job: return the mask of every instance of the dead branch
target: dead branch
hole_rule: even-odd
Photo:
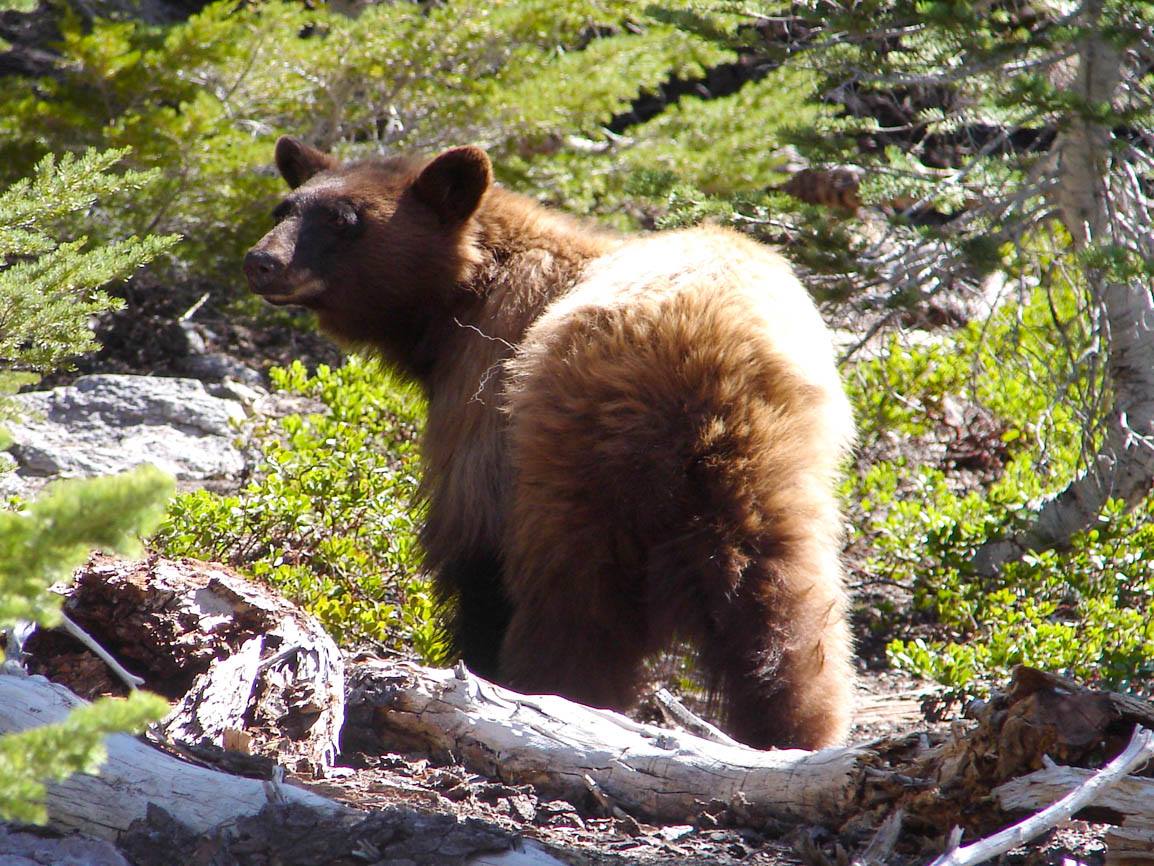
[[[715,726],[691,712],[686,706],[664,687],[654,691],[654,697],[659,709],[667,722],[681,726],[694,735],[710,741],[733,746],[741,745]]]
[[[128,671],[94,639],[70,618],[62,613],[61,618],[61,625],[71,636],[79,641],[102,660],[116,676],[120,678],[130,689],[137,689],[144,684],[144,680]]]
[[[1116,785],[1131,772],[1146,763],[1154,754],[1154,732],[1140,727],[1135,730],[1126,749],[1105,767],[1092,775],[1067,795],[1036,814],[990,837],[963,848],[957,848],[944,854],[933,862],[932,866],[975,866],[1006,852],[1069,820],[1081,809],[1098,802],[1103,792]]]

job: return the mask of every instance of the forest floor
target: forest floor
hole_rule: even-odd
[[[585,804],[540,799],[529,786],[512,786],[472,774],[462,767],[404,755],[370,756],[344,755],[345,765],[323,782],[298,780],[317,792],[365,809],[399,806],[481,820],[549,845],[575,864],[821,864],[848,864],[869,838],[837,836],[824,829],[784,823],[755,829],[727,825],[704,812],[679,826],[649,826],[628,817],[608,817],[592,798]],[[190,315],[185,315],[201,299],[193,288],[179,292],[133,288],[127,311],[106,315],[99,325],[100,352],[80,360],[76,373],[107,372],[210,377],[225,374],[260,381],[270,366],[300,360],[308,366],[340,363],[340,352],[316,332],[299,326],[291,312],[260,324],[230,314],[228,303],[211,297]],[[882,737],[941,728],[958,722],[962,708],[944,701],[942,689],[886,669],[884,640],[872,635],[869,621],[870,599],[880,592],[901,610],[910,604],[895,588],[871,584],[860,569],[861,551],[846,550],[858,614],[860,696],[851,742],[861,744]],[[1103,826],[1075,822],[1005,856],[1000,862],[1036,865],[1104,864]],[[924,836],[901,843],[887,862],[897,865],[929,862],[941,851],[949,826],[932,838]],[[983,458],[981,441],[967,443],[977,456],[957,470],[958,485],[980,485],[983,469],[996,463],[997,435],[978,436],[992,446]],[[911,449],[910,459],[943,460],[955,433],[947,431],[940,443],[890,443],[878,447]],[[662,723],[654,701],[640,707],[639,718]],[[966,426],[981,433],[981,423]]]

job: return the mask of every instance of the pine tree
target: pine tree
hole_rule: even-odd
[[[291,132],[348,157],[428,151],[463,142],[481,143],[497,154],[548,149],[567,134],[594,135],[615,112],[626,110],[643,89],[655,90],[670,75],[692,77],[733,56],[731,51],[697,34],[652,17],[630,0],[455,0],[449,3],[375,3],[349,17],[327,5],[283,0],[246,4],[220,0],[168,29],[132,20],[94,20],[90,26],[66,11],[61,18],[63,64],[54,78],[6,78],[0,97],[0,172],[26,172],[43,154],[87,147],[129,147],[132,168],[163,170],[150,188],[107,216],[106,233],[176,231],[185,237],[177,259],[195,264],[197,276],[232,284],[245,247],[262,234],[281,184],[267,169],[277,135]]]
[[[137,172],[112,173],[108,170],[127,154],[124,150],[89,151],[80,156],[44,156],[36,166],[33,176],[19,181],[0,194],[0,393],[9,392],[64,364],[67,359],[95,347],[87,320],[117,303],[100,288],[113,280],[129,276],[134,270],[175,245],[176,237],[130,238],[89,248],[84,237],[64,242],[54,236],[63,219],[78,214],[89,216],[101,197],[146,188],[156,176]]]
[[[63,242],[54,237],[53,225],[66,215],[92,209],[101,195],[142,186],[149,179],[137,173],[114,174],[107,171],[123,152],[90,152],[78,158],[43,158],[33,176],[0,193],[0,386],[10,390],[57,366],[92,344],[88,318],[112,303],[99,286],[126,275],[174,244],[174,238],[148,237],[88,248],[83,239]],[[51,585],[67,578],[93,547],[129,552],[139,549],[139,537],[156,524],[173,482],[153,468],[145,468],[118,477],[57,483],[34,502],[0,511],[0,627],[10,627],[18,621],[52,625],[59,621],[59,597],[48,590]],[[75,711],[63,722],[0,737],[0,818],[43,822],[45,783],[78,772],[95,772],[103,758],[103,737],[109,732],[138,730],[167,711],[166,702],[154,696],[136,692],[126,701],[101,701]],[[10,632],[9,651],[17,644]],[[10,416],[14,407],[0,403]]]
[[[155,525],[172,490],[171,479],[149,466],[111,478],[59,482],[24,510],[0,512],[0,626],[10,626],[19,621],[33,621],[49,627],[59,620],[59,597],[47,589],[54,583],[67,579],[94,546],[131,554],[139,549],[139,538]],[[103,742],[105,734],[127,731],[136,732],[168,711],[167,702],[145,692],[133,692],[127,700],[105,699],[74,711],[64,722],[0,736],[0,819],[39,822],[47,820],[43,803],[46,781],[63,779],[76,772],[96,772],[105,757]]]

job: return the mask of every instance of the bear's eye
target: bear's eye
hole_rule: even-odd
[[[347,229],[356,225],[358,220],[358,216],[355,210],[350,206],[339,206],[326,211],[326,220],[329,225],[337,229]]]

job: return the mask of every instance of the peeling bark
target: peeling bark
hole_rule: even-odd
[[[333,763],[344,712],[344,662],[340,650],[317,621],[268,588],[245,579],[221,565],[153,556],[138,563],[98,554],[76,573],[64,610],[128,668],[143,677],[145,687],[178,701],[159,729],[166,737],[195,746],[209,744],[222,749],[236,732],[249,731],[253,750],[272,740],[278,760],[320,769]],[[42,646],[32,668],[90,698],[115,686],[91,657],[57,653],[59,640],[42,635]],[[29,641],[30,652],[37,653],[37,641]]]
[[[1087,268],[1084,273],[1108,354],[1106,369],[1112,400],[1100,450],[1090,461],[1084,473],[1040,510],[1032,526],[1018,537],[991,542],[979,551],[974,562],[977,572],[988,574],[1027,551],[1066,545],[1073,534],[1092,527],[1109,499],[1120,499],[1132,508],[1145,499],[1154,484],[1154,302],[1148,280],[1136,276],[1122,282],[1108,272]],[[1051,158],[1057,181],[1050,194],[1077,252],[1096,246],[1116,246],[1151,260],[1149,238],[1143,229],[1150,223],[1142,208],[1125,214],[1124,200],[1143,201],[1125,188],[1138,182],[1124,174],[1112,130],[1086,113],[1077,113],[1055,142]],[[1103,0],[1089,0],[1075,22],[1085,29],[1078,47],[1078,69],[1070,90],[1087,106],[1118,104],[1128,57],[1110,41],[1103,28]],[[1120,216],[1138,223],[1128,230]]]

